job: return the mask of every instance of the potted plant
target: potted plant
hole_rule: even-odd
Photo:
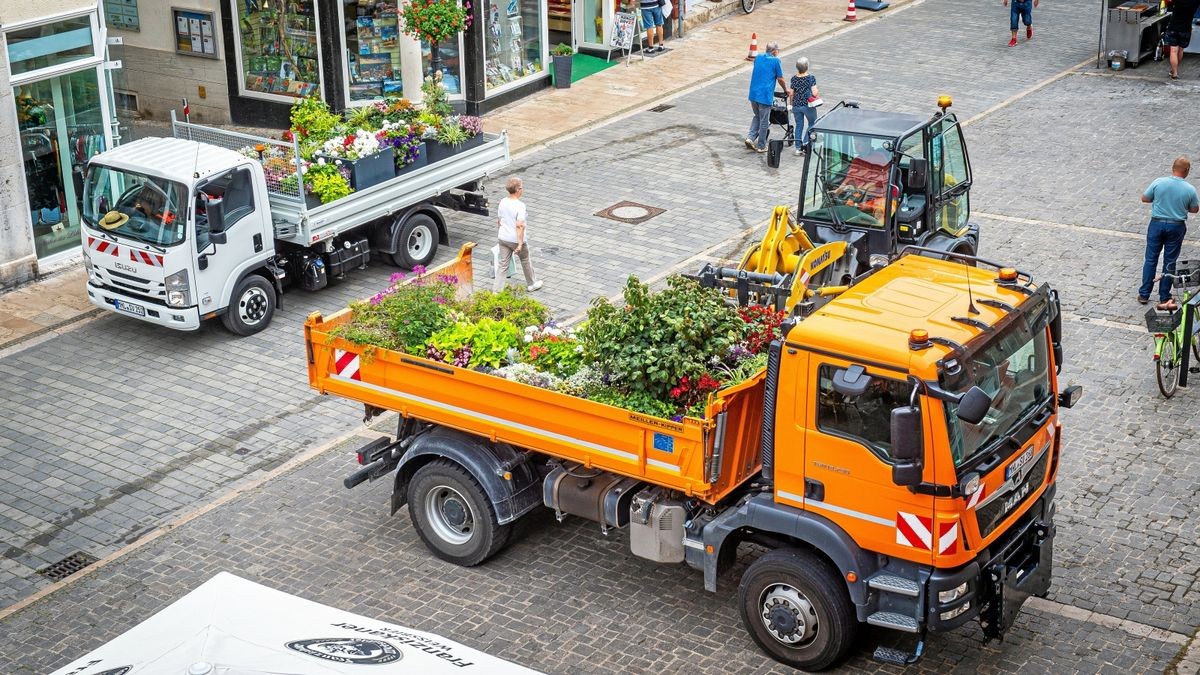
[[[363,129],[357,129],[352,133],[336,136],[324,142],[314,157],[328,161],[339,161],[350,168],[350,186],[356,190],[362,190],[395,177],[394,153],[391,146],[382,147],[376,133]]]
[[[553,71],[553,77],[556,88],[570,88],[572,72],[572,58],[574,51],[571,46],[564,43],[560,43],[552,49]]]
[[[440,76],[441,68],[438,47],[440,43],[464,31],[471,23],[471,7],[470,0],[451,0],[420,0],[408,2],[402,5],[400,10],[403,21],[405,33],[430,45],[431,57],[431,72]]]
[[[429,156],[429,162],[433,163],[449,157],[464,149],[464,145],[472,136],[462,127],[457,118],[447,118],[435,129],[433,141],[426,144]]]
[[[376,134],[382,147],[391,147],[394,155],[395,171],[396,176],[426,166],[428,157],[425,148],[425,144],[421,137],[421,131],[408,123],[385,121],[382,129]]]
[[[304,173],[304,180],[306,189],[319,199],[321,204],[326,204],[346,196],[354,191],[346,174],[346,167],[338,161],[328,161],[322,158],[307,167]]]

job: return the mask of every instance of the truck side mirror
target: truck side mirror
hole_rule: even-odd
[[[915,406],[903,406],[892,410],[890,423],[891,437],[890,456],[898,462],[892,466],[893,483],[903,486],[916,486],[922,481],[924,448],[920,409]]]
[[[864,368],[859,365],[853,365],[847,368],[840,369],[835,372],[832,383],[833,389],[840,394],[847,397],[854,397],[861,396],[867,389],[871,381],[871,377],[867,375]]]
[[[961,420],[970,424],[977,424],[984,419],[991,406],[992,400],[979,386],[972,386],[959,400],[956,407],[956,416]]]
[[[1061,373],[1063,355],[1062,342],[1062,314],[1060,301],[1057,291],[1051,291],[1051,309],[1052,315],[1049,323],[1049,327],[1051,335],[1052,348],[1055,361],[1056,372]]]
[[[905,187],[908,191],[922,193],[925,191],[928,171],[928,159],[911,157],[905,181]]]
[[[221,244],[225,243],[224,239],[225,223],[223,202],[223,198],[219,197],[214,197],[205,195],[204,199],[205,203],[205,208],[209,226],[210,242]],[[220,235],[222,239],[219,242],[216,235]]]

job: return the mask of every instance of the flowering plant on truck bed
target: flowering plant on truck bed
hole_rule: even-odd
[[[548,308],[512,287],[499,293],[480,291],[463,300],[455,297],[457,278],[441,275],[432,278],[419,268],[413,278],[395,274],[389,287],[367,301],[352,303],[353,320],[333,330],[334,335],[367,347],[366,358],[375,347],[399,351],[659,417],[701,416],[710,393],[750,378],[765,365],[764,345],[779,336],[779,312],[738,312],[720,292],[679,276],[668,279],[665,288],[657,292],[630,276],[620,304],[596,299],[579,329],[562,328],[550,321]]]

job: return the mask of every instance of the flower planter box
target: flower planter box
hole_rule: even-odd
[[[304,197],[305,199],[305,205],[307,209],[313,209],[322,205],[320,197],[314,194],[309,193],[305,193]]]
[[[484,140],[483,134],[479,134],[469,138],[468,140],[461,144],[456,146],[451,146],[443,144],[436,140],[430,139],[426,141],[426,146],[429,163],[434,163],[450,157],[457,153],[465,151],[483,144]]]
[[[396,176],[400,176],[415,171],[428,165],[427,145],[423,141],[419,146],[418,154],[415,160],[411,163],[397,168],[395,172]]]
[[[341,162],[345,165],[350,167],[350,185],[356,191],[368,188],[395,177],[394,152],[393,148],[389,147],[374,154],[354,160],[332,157],[320,154],[313,156],[323,158],[328,162]]]

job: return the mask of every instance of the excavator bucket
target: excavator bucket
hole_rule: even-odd
[[[809,288],[815,278],[845,254],[847,243],[835,242],[816,246],[795,222],[787,206],[776,206],[762,239],[747,250],[737,268],[718,267],[708,264],[694,276],[703,286],[726,288],[731,297],[736,297],[739,305],[754,304],[773,306],[778,310],[792,312],[796,305],[809,297],[832,295],[845,289],[841,287]]]

